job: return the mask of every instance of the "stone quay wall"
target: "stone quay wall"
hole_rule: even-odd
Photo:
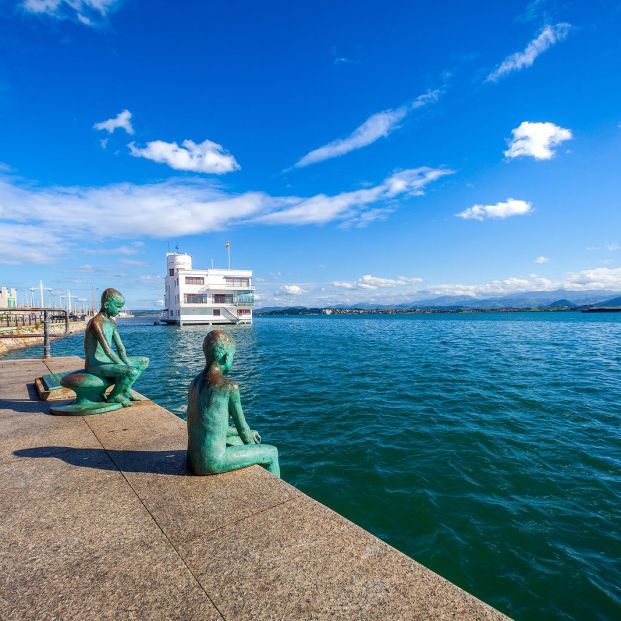
[[[21,349],[35,345],[41,345],[41,358],[43,355],[42,347],[43,343],[43,337],[24,337],[23,334],[34,333],[43,333],[43,326],[41,323],[38,327],[30,326],[15,329],[15,331],[9,333],[3,330],[2,335],[10,335],[9,338],[0,338],[0,356],[10,351]],[[56,323],[50,325],[49,329],[51,341],[56,340],[65,336],[65,323]],[[69,323],[69,331],[66,335],[84,332],[87,321],[76,321]],[[53,343],[52,345],[52,354],[53,352]]]

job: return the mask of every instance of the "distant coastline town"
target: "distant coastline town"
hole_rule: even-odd
[[[300,306],[292,307],[276,307],[255,309],[254,316],[311,315],[392,315],[415,314],[474,314],[478,313],[555,312],[573,312],[592,313],[621,312],[621,296],[598,303],[577,305],[566,300],[544,305],[526,306],[465,306],[405,305],[392,307],[388,306],[376,307],[366,306],[308,307]]]

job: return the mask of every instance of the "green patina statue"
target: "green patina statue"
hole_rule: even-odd
[[[278,453],[276,446],[262,444],[260,435],[249,428],[243,413],[238,385],[224,375],[232,368],[236,345],[230,335],[223,331],[213,330],[205,338],[203,347],[206,363],[205,369],[194,379],[190,387],[187,414],[188,438],[188,466],[195,475],[217,474],[257,464],[264,466],[275,476],[280,476]],[[230,417],[236,426],[228,426]]]
[[[130,406],[132,401],[141,399],[132,393],[131,387],[149,364],[148,358],[136,356],[127,356],[114,320],[124,305],[124,299],[121,293],[110,287],[102,293],[100,312],[87,323],[84,340],[85,369],[66,374],[60,378],[61,385],[74,391],[77,397],[74,403],[66,405],[54,405],[49,409],[53,414],[72,415],[86,415],[100,413]],[[115,386],[106,398],[105,392],[111,385]]]
[[[125,407],[131,406],[131,400],[140,400],[132,395],[131,387],[147,367],[149,363],[148,358],[137,356],[128,357],[113,318],[118,315],[125,302],[121,293],[111,287],[103,292],[101,300],[101,308],[98,314],[90,320],[86,328],[84,341],[85,361],[85,370],[99,377],[111,380],[114,384],[114,388],[107,398],[107,403],[118,403]],[[117,353],[112,349],[112,342],[116,347]]]

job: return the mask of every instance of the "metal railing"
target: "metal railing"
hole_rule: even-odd
[[[68,334],[70,321],[84,321],[88,315],[79,316],[75,314],[70,315],[67,310],[55,308],[0,308],[0,328],[16,328],[10,333],[0,333],[0,338],[43,338],[43,358],[51,358],[50,329],[51,324],[65,324],[64,335]],[[24,331],[24,329],[32,327],[36,329],[42,326],[43,332],[33,333]]]

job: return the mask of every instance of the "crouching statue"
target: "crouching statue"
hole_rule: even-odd
[[[225,331],[213,330],[205,338],[203,347],[206,363],[205,369],[195,378],[190,386],[187,413],[188,441],[188,467],[195,475],[205,475],[221,473],[257,464],[264,466],[270,472],[279,478],[280,474],[277,447],[262,443],[260,435],[249,428],[242,410],[239,388],[236,383],[225,376],[231,368],[235,352],[235,342]],[[234,426],[229,426],[229,418],[233,418]]]
[[[131,402],[140,399],[132,392],[131,387],[150,363],[147,357],[127,356],[114,319],[124,305],[124,299],[121,293],[109,287],[102,294],[100,311],[87,324],[84,340],[85,369],[69,373],[60,378],[61,385],[74,391],[77,397],[74,403],[53,407],[49,410],[54,414],[73,415],[87,415],[105,412],[130,406]],[[112,386],[112,391],[105,397],[105,391]]]

